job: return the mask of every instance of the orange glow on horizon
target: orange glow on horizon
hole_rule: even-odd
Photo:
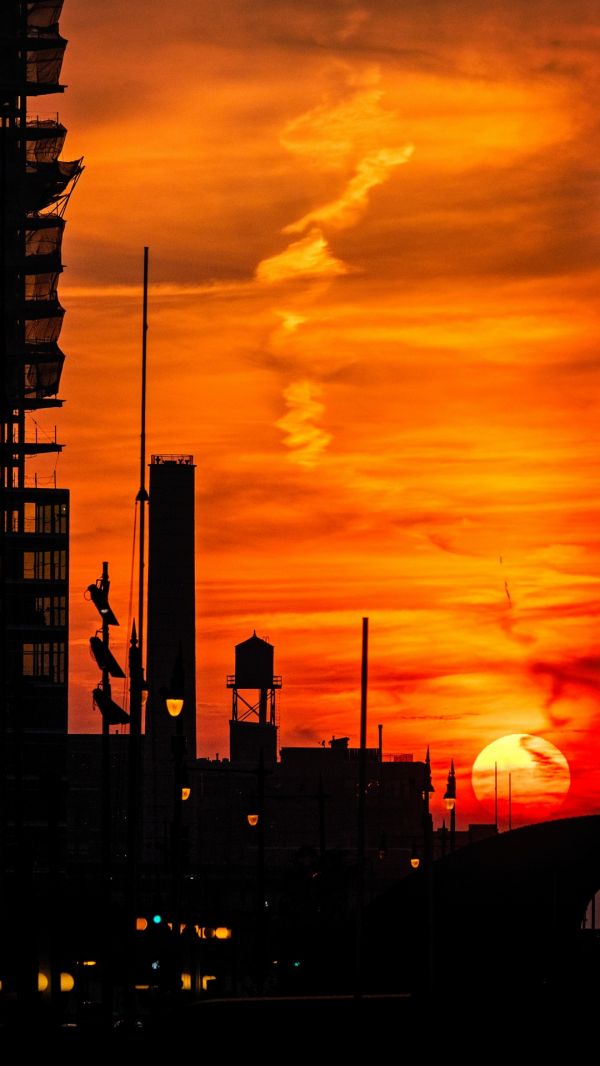
[[[270,638],[283,679],[280,746],[318,743],[336,733],[359,743],[360,617],[370,617],[369,744],[376,746],[376,723],[384,724],[384,750],[432,754],[434,816],[441,821],[447,767],[456,760],[458,825],[490,817],[472,789],[471,768],[479,752],[499,736],[530,733],[556,744],[571,767],[571,788],[560,815],[595,811],[600,800],[597,744],[600,598],[597,469],[599,450],[597,213],[594,168],[599,138],[594,103],[600,16],[587,4],[526,0],[500,6],[442,5],[433,20],[424,5],[263,5],[258,19],[242,1],[181,3],[166,15],[154,5],[107,3],[93,19],[84,0],[66,0],[60,26],[69,43],[62,75],[69,91],[54,104],[69,131],[64,158],[85,157],[86,169],[68,207],[61,303],[68,309],[60,342],[67,356],[61,390],[66,406],[45,428],[67,444],[56,473],[72,497],[70,729],[100,730],[90,693],[98,678],[87,647],[97,621],[82,593],[110,561],[111,603],[122,626],[110,633],[115,656],[126,662],[133,526],[138,476],[142,248],[150,245],[148,452],[193,453],[197,467],[198,755],[225,751],[230,708],[225,684],[236,644],[255,631]]]

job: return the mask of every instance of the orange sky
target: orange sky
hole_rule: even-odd
[[[86,170],[69,206],[60,297],[67,310],[61,343],[68,357],[63,375],[59,483],[72,489],[71,728],[92,730],[100,724],[89,694],[97,678],[86,644],[97,623],[81,592],[110,560],[113,608],[127,623],[137,460],[142,245],[150,245],[149,451],[194,453],[198,488],[198,729],[200,754],[227,753],[228,694],[224,686],[236,643],[256,631],[276,644],[276,668],[282,673],[281,744],[304,744],[359,730],[360,617],[370,616],[370,742],[383,722],[386,750],[422,752],[431,743],[437,818],[451,756],[457,761],[459,821],[489,819],[469,785],[472,762],[484,746],[504,734],[529,733],[550,739],[570,761],[573,788],[562,813],[598,809],[598,619],[600,608],[598,481],[598,62],[600,15],[592,2],[436,0],[346,2],[195,0],[168,7],[153,1],[66,1],[60,28],[70,41],[63,70],[66,96],[49,99],[69,129],[65,158],[85,154]]]

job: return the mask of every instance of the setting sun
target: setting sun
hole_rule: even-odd
[[[570,788],[570,770],[566,759],[559,749],[543,738],[521,733],[502,737],[486,746],[475,759],[472,770],[473,788],[478,800],[489,811],[494,811],[497,792],[498,808],[503,823],[507,820],[509,799],[513,824],[541,820],[552,816],[562,804]]]

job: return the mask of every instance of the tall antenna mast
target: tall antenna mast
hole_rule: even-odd
[[[368,630],[369,620],[365,616],[362,620],[361,698],[360,709],[360,740],[358,774],[357,844],[357,886],[356,919],[355,994],[358,999],[362,996],[363,942],[363,911],[365,896],[365,862],[366,858],[365,833],[367,770],[367,706],[368,684]]]
[[[138,642],[140,662],[143,666],[144,622],[144,577],[145,555],[145,528],[146,506],[148,499],[148,494],[146,488],[146,388],[147,366],[147,338],[148,324],[147,320],[148,306],[148,247],[144,247],[143,276],[142,344],[141,393],[140,467],[140,486],[136,499],[140,504],[139,580],[138,601]]]
[[[128,802],[127,847],[126,939],[128,963],[125,996],[125,1014],[127,1023],[130,1027],[135,1023],[136,1013],[134,984],[136,959],[135,921],[137,910],[138,878],[141,838],[141,747],[143,696],[147,689],[144,679],[143,660],[145,522],[148,494],[146,488],[146,376],[147,354],[148,247],[144,247],[143,285],[142,341],[141,421],[140,442],[140,486],[136,499],[140,506],[139,576],[138,603],[138,632],[134,621],[131,636],[129,652],[130,698],[130,724]]]
[[[497,760],[494,764],[494,804],[495,822],[496,830],[498,830],[498,765]]]

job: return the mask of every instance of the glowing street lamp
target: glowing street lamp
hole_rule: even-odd
[[[171,678],[170,684],[165,694],[165,700],[168,713],[172,717],[178,719],[183,709],[184,703],[184,675],[181,643],[180,642]]]
[[[182,875],[182,806],[192,793],[185,774],[186,739],[183,730],[183,718],[182,713],[184,705],[185,679],[183,663],[182,647],[180,642],[168,689],[164,693],[166,709],[170,717],[175,719],[175,734],[171,737],[174,766],[174,797],[172,839],[172,901],[173,957],[174,973],[180,972],[180,948],[179,941]],[[179,990],[177,982],[175,987]]]
[[[184,703],[184,699],[179,697],[171,696],[166,697],[166,705],[168,712],[171,717],[178,718],[182,711]]]
[[[182,772],[181,793],[181,798],[182,802],[186,802],[190,797],[191,793],[191,789],[187,772],[185,765]]]
[[[448,775],[446,791],[444,795],[444,800],[446,808],[450,813],[450,849],[451,853],[455,850],[456,800],[456,780],[454,764],[452,759],[450,771]]]

